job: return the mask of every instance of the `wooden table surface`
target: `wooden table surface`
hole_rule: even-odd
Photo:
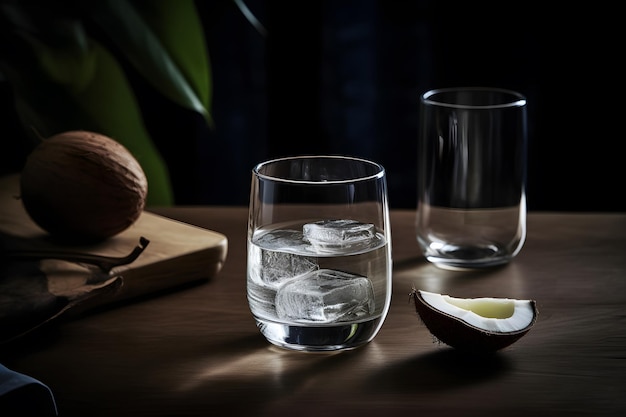
[[[392,304],[387,319],[374,342],[353,351],[329,354],[289,352],[270,346],[258,332],[247,306],[245,287],[247,209],[243,207],[188,207],[153,210],[164,215],[222,233],[228,237],[228,256],[222,271],[211,281],[63,322],[27,338],[27,342],[0,350],[0,364],[34,377],[51,387],[61,416],[201,416],[220,415],[275,416],[412,416],[435,412],[441,415],[486,416],[497,412],[504,416],[619,416],[626,414],[626,214],[529,213],[527,242],[515,261],[503,268],[477,273],[439,270],[420,257],[413,233],[414,212],[396,209],[391,213],[394,263]],[[518,342],[491,357],[466,356],[435,342],[418,318],[408,296],[412,287],[463,297],[487,296],[536,299],[540,315],[534,328]]]

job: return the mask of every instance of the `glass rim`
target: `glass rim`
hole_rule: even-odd
[[[422,94],[421,99],[423,103],[445,107],[461,109],[498,109],[512,107],[522,107],[526,105],[527,101],[526,97],[522,94],[516,91],[508,89],[491,87],[451,87],[447,88],[432,89]],[[438,100],[433,98],[434,95],[449,93],[458,92],[459,93],[464,92],[498,93],[509,96],[498,103],[481,105],[452,103],[445,100]]]
[[[297,156],[291,156],[272,159],[261,162],[255,165],[252,170],[253,174],[259,178],[276,182],[296,184],[319,185],[331,185],[351,183],[383,178],[385,175],[385,170],[383,166],[376,162],[363,158],[339,155],[301,155]],[[284,178],[259,172],[263,167],[282,162],[289,161],[308,160],[321,160],[325,159],[332,160],[345,160],[365,164],[375,168],[377,171],[371,175],[359,176],[353,178],[349,178],[337,180],[309,180]]]

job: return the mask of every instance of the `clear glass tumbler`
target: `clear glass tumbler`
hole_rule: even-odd
[[[508,263],[522,248],[526,235],[526,200],[525,196],[527,129],[526,98],[515,91],[492,88],[450,88],[429,91],[421,96],[418,166],[418,194],[416,228],[418,242],[426,258],[438,266],[449,269],[484,268]]]
[[[391,238],[385,169],[381,165],[367,160],[340,156],[300,156],[262,162],[253,168],[250,200],[248,229],[247,294],[250,309],[260,331],[270,343],[289,349],[307,351],[331,351],[356,348],[372,340],[382,325],[390,306],[392,277]]]

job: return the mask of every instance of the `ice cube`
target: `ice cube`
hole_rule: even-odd
[[[308,241],[319,251],[352,248],[356,246],[361,247],[367,247],[371,242],[377,238],[375,226],[372,224],[363,223],[353,220],[324,220],[303,225],[303,238]]]
[[[252,313],[257,317],[271,318],[275,316],[275,301],[276,289],[265,285],[262,285],[252,280],[247,283],[247,296]]]
[[[341,271],[328,269],[319,269],[290,281],[278,289],[275,301],[277,315],[280,319],[287,320],[326,323],[357,320],[374,312],[374,300],[373,287],[371,281],[365,277]]]
[[[269,250],[278,251],[301,252],[308,244],[303,238],[302,232],[298,230],[286,229],[280,229],[278,230],[273,230],[253,239],[254,243],[259,246]]]
[[[302,233],[294,230],[280,230],[270,232],[265,234],[253,242],[249,248],[248,265],[250,269],[249,275],[252,280],[260,284],[274,287],[279,285],[285,280],[318,269],[319,267],[314,257],[298,255],[287,251],[294,251],[296,247],[307,245],[302,239]]]

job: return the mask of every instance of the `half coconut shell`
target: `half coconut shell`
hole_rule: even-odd
[[[538,313],[535,300],[521,300],[497,298],[463,299],[414,289],[410,295],[414,302],[417,313],[430,332],[441,342],[460,350],[485,353],[492,352],[505,348],[518,340],[530,331],[536,321]]]

